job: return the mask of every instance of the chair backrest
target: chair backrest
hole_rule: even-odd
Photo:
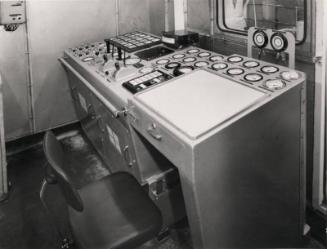
[[[83,203],[81,197],[69,178],[64,169],[65,163],[65,157],[64,152],[62,146],[55,136],[50,130],[45,133],[43,144],[45,155],[49,165],[51,173],[55,178],[56,182],[58,183],[62,193],[68,205],[69,205],[77,211],[83,211]]]

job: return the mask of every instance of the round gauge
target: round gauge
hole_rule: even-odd
[[[162,65],[166,64],[170,62],[168,59],[161,59],[155,62],[157,63],[155,64]]]
[[[239,56],[232,56],[227,59],[229,61],[227,62],[236,63],[243,61],[243,58]]]
[[[201,61],[197,62],[193,65],[196,67],[204,67],[209,65],[209,63],[205,61]]]
[[[283,51],[287,48],[288,44],[287,40],[283,34],[279,33],[276,33],[271,36],[271,40],[270,40],[272,48],[276,51],[279,52]]]
[[[261,69],[262,72],[265,73],[269,74],[278,72],[279,70],[277,67],[273,66],[263,66]]]
[[[208,57],[212,54],[208,52],[202,52],[198,54],[198,57],[202,58],[207,57]]]
[[[224,59],[224,57],[219,55],[215,55],[217,56],[213,56],[208,59],[213,62],[219,61]]]
[[[281,77],[285,80],[296,80],[300,78],[300,76],[298,72],[294,71],[286,71],[281,73]]]
[[[176,62],[172,62],[165,65],[166,70],[167,69],[173,69],[177,67],[181,66],[181,64]]]
[[[185,54],[176,54],[172,56],[174,57],[172,58],[176,59],[180,59],[185,57]]]
[[[200,52],[200,50],[198,49],[191,49],[186,52],[189,54],[194,54]]]
[[[231,68],[227,70],[227,74],[235,76],[233,75],[240,75],[244,73],[244,70],[240,68]]]
[[[129,58],[125,60],[125,64],[128,65],[133,65],[139,63],[141,60],[138,58]]]
[[[84,62],[88,62],[94,60],[94,57],[86,57],[81,60]]]
[[[272,80],[267,80],[264,84],[264,86],[271,90],[278,90],[284,88],[286,86],[285,82],[279,79],[270,79]]]
[[[227,68],[229,66],[225,63],[216,63],[211,65],[212,69],[217,70],[217,71],[220,70]]]
[[[263,79],[263,76],[259,74],[255,73],[248,73],[250,74],[246,74],[244,77],[244,79],[250,82],[255,82],[259,81]]]
[[[258,30],[254,32],[253,37],[253,43],[259,48],[263,48],[267,45],[268,41],[268,37],[266,33],[265,32],[261,30]]]
[[[177,76],[191,72],[191,71],[195,69],[191,66],[183,66],[175,68],[174,73],[173,71],[174,76]]]
[[[243,64],[244,67],[249,68],[254,68],[259,66],[261,64],[259,62],[255,61],[245,61]]]
[[[188,58],[184,58],[183,61],[183,62],[187,63],[196,61],[196,58],[194,57],[186,57]]]
[[[155,70],[151,67],[145,67],[139,70],[139,72],[143,74],[145,74],[153,72]]]

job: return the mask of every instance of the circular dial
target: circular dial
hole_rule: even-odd
[[[201,61],[197,62],[193,65],[196,67],[204,67],[209,65],[209,63],[205,61]]]
[[[217,70],[221,70],[226,68],[229,66],[225,63],[216,63],[211,65],[212,69]]]
[[[261,70],[264,74],[265,73],[269,74],[278,72],[279,70],[277,67],[273,66],[265,66],[261,68]]]
[[[219,61],[224,59],[224,57],[219,55],[215,55],[217,56],[213,56],[208,59],[213,62]]]
[[[138,58],[129,58],[125,60],[125,64],[128,65],[133,65],[139,63],[141,60]]]
[[[254,32],[253,37],[253,43],[259,48],[263,48],[267,45],[268,41],[268,39],[267,34],[263,31],[262,30],[258,30]]]
[[[191,72],[191,71],[195,69],[191,66],[180,66],[182,67],[175,68],[174,73],[173,71],[174,76],[177,76]]]
[[[235,63],[243,61],[243,58],[239,56],[232,56],[227,59],[229,61],[227,62]]]
[[[278,90],[284,88],[286,86],[285,82],[279,79],[270,79],[272,80],[267,80],[264,84],[264,86],[271,90]]]
[[[281,77],[285,80],[296,80],[300,78],[300,76],[298,72],[294,71],[286,71],[281,73]]]
[[[165,65],[166,70],[167,69],[173,69],[177,67],[181,66],[181,64],[176,62],[172,62]]]
[[[187,57],[189,58],[185,58],[184,57],[183,62],[187,63],[196,61],[196,58],[194,57]]]
[[[261,64],[259,62],[255,61],[247,61],[243,63],[243,66],[247,68],[254,68],[259,66]]]
[[[156,62],[158,65],[163,65],[168,63],[171,61],[168,59],[161,59]]]
[[[287,40],[283,34],[279,33],[276,33],[272,35],[271,40],[271,45],[274,50],[278,52],[284,51],[287,47],[288,45]]]
[[[231,68],[227,70],[227,74],[232,75],[240,75],[244,73],[244,70],[240,68]]]
[[[185,57],[185,54],[176,54],[172,56],[174,57],[172,58],[176,59],[180,59]]]
[[[198,57],[202,58],[207,57],[208,57],[212,54],[208,52],[202,52],[198,54]]]
[[[191,49],[186,52],[189,54],[194,54],[200,52],[200,50],[198,49]]]
[[[145,74],[153,72],[155,70],[151,67],[145,67],[139,70],[139,72],[143,74]]]
[[[255,82],[259,81],[263,79],[263,76],[259,74],[255,73],[249,73],[251,74],[246,74],[244,77],[244,79],[251,82]]]

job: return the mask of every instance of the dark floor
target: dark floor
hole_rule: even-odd
[[[26,151],[8,157],[8,171],[11,188],[8,201],[0,203],[0,249],[9,249],[13,248],[22,249],[48,249],[61,248],[54,224],[50,218],[53,218],[59,226],[59,230],[68,237],[71,237],[67,221],[65,205],[56,187],[51,187],[47,192],[47,201],[51,205],[53,216],[47,215],[39,199],[39,191],[42,179],[45,162],[42,146],[38,145]],[[68,161],[70,166],[68,172],[75,185],[79,187],[108,175],[109,172],[107,168],[87,141],[81,134],[77,134],[62,139],[62,142],[69,155]],[[138,249],[158,248],[163,249],[191,249],[188,229],[182,226],[172,230],[169,236],[164,239],[160,242],[150,242]],[[311,248],[324,248],[313,240],[307,239],[304,247]]]

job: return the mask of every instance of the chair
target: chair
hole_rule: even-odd
[[[44,190],[48,184],[58,184],[62,194],[68,205],[69,221],[76,245],[82,248],[98,249],[121,248],[134,248],[148,241],[156,236],[160,232],[162,223],[161,213],[134,177],[128,173],[120,172],[112,174],[98,181],[89,184],[82,188],[77,190],[73,185],[69,177],[65,172],[65,154],[61,145],[52,132],[46,132],[44,139],[44,150],[48,165],[42,187],[40,193],[40,198],[44,204]]]

